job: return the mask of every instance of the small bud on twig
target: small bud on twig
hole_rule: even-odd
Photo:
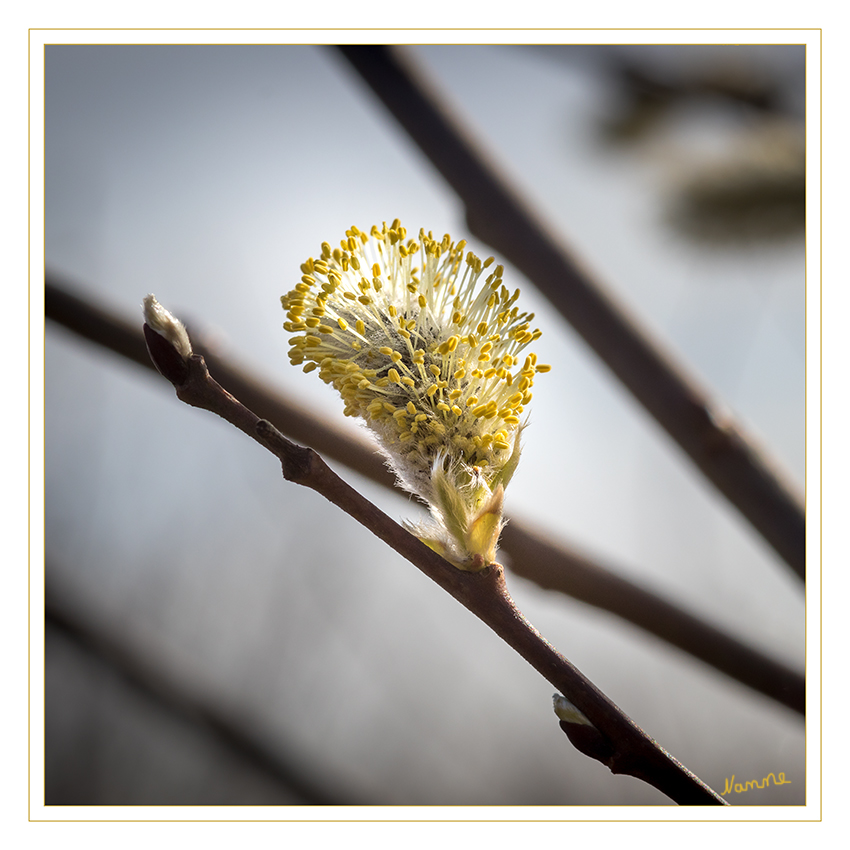
[[[187,361],[194,354],[185,326],[157,301],[154,295],[150,294],[143,300],[143,309],[145,324],[143,329],[148,350],[152,360],[159,372],[176,386],[180,385],[186,380],[188,373]]]
[[[615,748],[609,739],[601,733],[579,709],[562,695],[555,693],[553,697],[553,708],[560,721],[560,726],[570,741],[580,752],[605,764],[615,754]]]
[[[572,703],[559,693],[553,694],[553,708],[555,713],[561,721],[574,724],[581,725],[593,726],[589,719]]]

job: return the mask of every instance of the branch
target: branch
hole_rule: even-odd
[[[195,353],[185,359],[175,357],[171,343],[145,323],[144,331],[150,355],[159,372],[174,384],[178,398],[185,403],[217,414],[279,457],[285,479],[313,489],[361,523],[483,621],[582,712],[594,728],[588,731],[587,724],[566,724],[581,727],[579,750],[607,765],[614,774],[629,774],[652,785],[682,805],[727,805],[726,801],[666,752],[561,655],[527,621],[513,603],[505,585],[503,568],[496,564],[474,573],[455,568],[381,511],[333,472],[315,451],[293,444],[268,422],[249,410],[211,377],[203,358]]]
[[[399,50],[378,46],[346,46],[338,48],[462,199],[471,231],[506,257],[536,285],[716,487],[726,496],[802,579],[805,575],[805,517],[802,503],[772,465],[722,412],[644,330],[640,329],[533,214],[527,201],[503,179],[455,116],[451,115],[421,74]]]
[[[557,547],[513,519],[503,530],[500,546],[512,556],[509,567],[512,572],[546,589],[555,590],[612,613],[677,647],[751,688],[772,698],[801,715],[805,716],[806,690],[805,676],[649,590],[563,545]]]
[[[557,545],[512,519],[502,533],[501,548],[511,556],[510,570],[547,589],[556,590],[625,619],[801,714],[805,713],[805,679],[801,674],[739,641],[642,586],[621,577],[616,571],[602,566],[563,544]],[[393,477],[375,451],[374,446],[321,419],[292,400],[253,378],[247,369],[241,369],[195,343],[213,370],[259,416],[271,421],[292,439],[310,444],[315,449],[389,489],[394,487]],[[71,293],[51,276],[46,283],[46,317],[146,368],[154,369],[138,327]]]
[[[207,733],[232,753],[303,801],[304,805],[358,805],[351,794],[329,792],[324,783],[318,783],[303,767],[295,756],[282,752],[279,743],[272,747],[255,734],[244,729],[230,717],[187,690],[184,683],[179,686],[165,677],[136,653],[123,648],[105,629],[93,625],[90,619],[82,617],[65,604],[59,603],[55,595],[48,592],[45,607],[45,623],[59,632],[106,665],[127,684],[171,713],[186,720]]]

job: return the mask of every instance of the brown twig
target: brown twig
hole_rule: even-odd
[[[379,46],[340,46],[341,52],[401,124],[465,203],[470,230],[505,256],[536,285],[716,487],[725,495],[801,578],[805,578],[805,517],[802,502],[768,459],[751,444],[738,427],[675,362],[613,300],[531,210],[525,199],[501,176],[456,117],[451,114],[412,63],[400,50]]]
[[[625,619],[801,714],[805,713],[805,679],[801,674],[732,637],[653,592],[621,576],[618,570],[606,568],[564,544],[557,545],[513,518],[503,531],[501,546],[511,557],[510,570],[542,587],[561,592]],[[370,479],[392,489],[394,480],[372,445],[323,420],[237,366],[196,344],[212,369],[256,415],[269,420],[292,439],[303,442]],[[148,369],[154,369],[138,327],[76,295],[52,277],[46,283],[46,312],[50,319]]]
[[[178,398],[185,403],[218,414],[279,457],[285,478],[320,493],[374,533],[475,614],[586,715],[597,731],[589,744],[583,740],[579,750],[605,763],[613,773],[628,774],[646,781],[681,805],[727,805],[726,801],[673,758],[632,721],[532,627],[515,606],[507,590],[502,567],[495,564],[474,574],[455,568],[395,522],[335,474],[314,450],[296,445],[283,436],[271,423],[257,416],[211,378],[203,358],[197,354],[178,362],[165,339],[145,325],[144,330],[149,352],[158,370],[174,384]]]

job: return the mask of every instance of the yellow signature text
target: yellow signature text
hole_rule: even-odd
[[[771,772],[760,780],[748,780],[745,782],[735,782],[735,774],[730,778],[725,778],[725,787],[722,796],[732,793],[743,793],[755,789],[762,789],[769,786],[772,778],[774,785],[792,784],[790,780],[786,780],[784,772],[779,772],[778,777]]]

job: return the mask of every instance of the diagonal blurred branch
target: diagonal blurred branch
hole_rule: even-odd
[[[45,604],[45,625],[56,630],[108,666],[131,688],[153,700],[171,713],[188,721],[210,735],[229,751],[308,805],[358,805],[349,794],[336,793],[308,773],[295,756],[286,753],[280,744],[261,739],[238,722],[197,695],[163,675],[159,667],[144,658],[137,652],[128,649],[105,627],[95,625],[90,617],[82,616],[56,594],[48,591]]]
[[[805,578],[805,520],[803,504],[765,456],[757,450],[684,371],[599,285],[532,211],[527,200],[508,183],[473,140],[469,132],[449,110],[405,53],[388,47],[351,45],[338,48],[418,145],[465,203],[470,230],[507,258],[537,286],[714,485],[725,495],[801,578]]]
[[[647,589],[625,579],[562,544],[556,545],[513,519],[503,531],[502,548],[509,554],[513,571],[547,589],[556,590],[617,615],[698,658],[739,681],[802,714],[805,710],[805,681],[802,675],[726,634]],[[393,489],[393,478],[371,444],[351,436],[349,432],[323,421],[288,398],[252,377],[248,369],[241,369],[195,343],[213,371],[257,415],[274,423],[285,434],[310,446],[376,482]],[[48,274],[45,299],[47,317],[95,343],[112,350],[149,369],[154,369],[138,327],[72,293],[58,278]]]
[[[556,547],[544,537],[513,519],[504,529],[500,545],[511,555],[510,570],[543,588],[559,591],[593,606],[610,612],[700,659],[733,678],[804,715],[806,690],[804,676],[670,602],[651,590],[624,578],[614,569],[605,567],[561,543]]]

